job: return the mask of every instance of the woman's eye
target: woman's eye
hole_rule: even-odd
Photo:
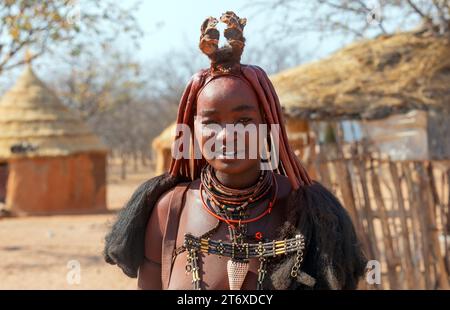
[[[205,125],[216,124],[218,123],[212,120],[204,120],[203,122],[202,120],[202,125]]]
[[[252,121],[252,119],[250,118],[243,118],[239,119],[236,123],[239,123],[246,124]]]

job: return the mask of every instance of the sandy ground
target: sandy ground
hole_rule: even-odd
[[[147,169],[140,169],[140,172],[130,174],[125,182],[118,179],[114,170],[110,175],[108,183],[108,206],[111,212],[107,214],[89,215],[59,216],[8,218],[0,219],[0,289],[136,289],[136,279],[131,279],[124,275],[117,266],[112,266],[104,262],[101,253],[103,249],[103,240],[109,224],[114,220],[115,213],[126,201],[137,186],[151,175]]]
[[[104,238],[109,226],[114,219],[117,210],[122,207],[139,184],[153,175],[150,168],[141,168],[136,172],[130,173],[125,181],[119,178],[119,169],[116,165],[109,169],[107,195],[109,213],[93,215],[88,215],[6,218],[0,218],[0,289],[136,289],[136,279],[131,279],[124,275],[118,267],[105,263],[102,257]]]

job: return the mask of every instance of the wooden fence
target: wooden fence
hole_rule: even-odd
[[[369,260],[376,260],[380,262],[382,272],[381,285],[364,285],[369,289],[448,289],[450,269],[449,247],[450,205],[450,162],[420,161],[395,161],[376,159],[366,156],[330,160],[318,157],[313,161],[317,178],[340,198],[352,217]]]

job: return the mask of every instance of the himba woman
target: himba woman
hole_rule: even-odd
[[[212,17],[205,20],[201,27],[200,48],[210,59],[212,66],[195,74],[188,83],[180,101],[177,119],[178,128],[189,128],[193,134],[188,139],[189,145],[174,146],[173,151],[189,150],[190,158],[173,156],[169,172],[146,181],[136,191],[121,212],[106,239],[104,255],[107,263],[116,264],[130,277],[138,277],[138,287],[142,289],[219,289],[223,290],[256,289],[355,289],[365,269],[366,261],[349,215],[334,196],[320,184],[312,180],[289,146],[278,97],[266,73],[258,66],[239,64],[245,43],[243,32],[247,19],[241,19],[232,12],[225,12],[219,20],[227,25],[224,34],[228,44],[218,47],[220,34],[216,27],[218,20]],[[259,143],[262,134],[258,131],[258,138],[250,137],[248,132],[229,134],[226,127],[230,125],[271,125],[267,135],[267,143]],[[253,158],[249,156],[250,142],[258,140],[258,150],[274,151],[276,138],[279,142],[276,156],[271,155],[272,169],[263,169],[263,151]],[[206,156],[206,145],[209,138],[222,142],[222,147],[213,149],[213,156]],[[244,137],[244,148],[227,148],[236,145],[237,136]],[[199,159],[192,154],[196,144],[202,150]],[[180,141],[185,132],[178,129],[175,141]],[[202,130],[213,124],[218,130]]]

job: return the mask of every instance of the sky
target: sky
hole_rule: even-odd
[[[190,49],[197,49],[200,31],[200,26],[206,17],[211,16],[219,18],[224,11],[233,10],[237,15],[248,19],[244,33],[247,45],[258,44],[262,37],[261,32],[267,25],[268,18],[280,18],[268,10],[265,14],[257,14],[256,9],[249,6],[250,1],[236,0],[140,0],[141,4],[135,15],[140,26],[145,34],[139,41],[140,48],[136,49],[130,44],[130,40],[119,34],[115,47],[123,50],[144,63],[149,60],[157,58],[168,53],[188,47]],[[304,48],[314,52],[305,55],[302,59],[306,62],[321,58],[342,47],[344,41],[335,35],[327,38],[318,46],[319,40],[317,35],[309,35],[298,41],[298,48],[302,56]],[[44,80],[51,80],[49,74],[62,64],[51,55],[47,55],[33,62],[33,67]],[[0,78],[0,92],[10,87],[23,69],[19,68],[10,72],[5,72]],[[125,7],[130,7],[139,0],[124,0],[119,4]],[[83,18],[83,0],[78,0],[81,16]],[[245,63],[245,50],[243,59]]]
[[[171,50],[181,48],[187,44],[193,47],[197,47],[200,33],[200,26],[204,19],[209,16],[213,16],[219,18],[222,13],[229,10],[233,11],[240,17],[245,17],[248,19],[244,34],[249,44],[255,44],[260,37],[257,33],[264,28],[265,16],[256,14],[255,9],[248,6],[249,1],[239,0],[165,0],[161,1],[143,0],[137,17],[141,26],[148,34],[140,41],[141,45],[140,56],[144,59],[162,54]],[[322,48],[315,53],[314,58],[319,58],[324,56],[340,47],[342,41],[335,37],[331,37],[323,44]],[[300,42],[303,44],[317,44],[317,37],[312,36],[305,41]],[[133,0],[125,0],[123,4],[133,3]],[[155,25],[160,25],[159,29],[155,32]]]

